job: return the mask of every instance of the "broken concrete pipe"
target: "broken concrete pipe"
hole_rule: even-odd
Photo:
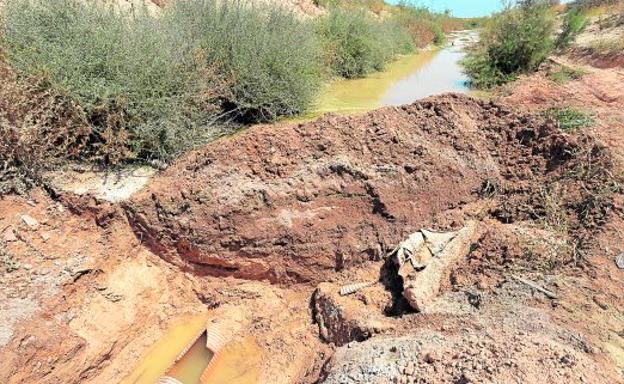
[[[472,240],[475,236],[477,225],[473,222],[469,222],[465,227],[458,231],[450,232],[435,232],[424,229],[412,234],[395,249],[391,255],[394,259],[398,269],[397,272],[403,283],[403,295],[413,309],[421,311],[435,299],[439,293],[443,278],[449,270],[451,266],[468,253]]]
[[[201,384],[207,384],[212,376],[222,357],[222,353],[225,348],[237,334],[249,326],[249,314],[239,307],[232,306],[222,308],[222,312],[207,322],[206,327],[207,338],[206,343],[206,348],[212,352],[213,356],[199,379]]]

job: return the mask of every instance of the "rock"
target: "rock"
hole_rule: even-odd
[[[31,230],[36,231],[39,227],[39,222],[34,218],[28,215],[21,215],[21,218],[22,220]]]
[[[616,256],[615,261],[616,264],[619,269],[624,269],[624,252],[623,252]]]
[[[3,235],[4,242],[6,243],[18,241],[18,239],[12,227],[9,227],[4,230]]]
[[[593,298],[593,300],[600,308],[604,310],[608,310],[609,307],[605,300],[604,296],[600,295],[595,295]]]
[[[415,371],[415,365],[413,361],[410,361],[407,365],[404,371],[405,374],[409,376],[410,376],[414,375]]]

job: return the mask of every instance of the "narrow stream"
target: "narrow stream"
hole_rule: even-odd
[[[407,104],[426,97],[447,92],[469,92],[466,82],[468,79],[458,62],[465,56],[464,49],[467,43],[474,41],[477,37],[477,33],[473,31],[461,31],[450,35],[446,46],[442,48],[434,48],[422,51],[412,55],[405,56],[387,66],[385,71],[372,74],[364,79],[340,80],[332,82],[322,93],[315,107],[305,118],[313,118],[327,112],[333,112],[347,114],[351,113],[364,112],[384,106]]]

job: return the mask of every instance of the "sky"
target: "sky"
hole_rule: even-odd
[[[443,11],[446,9],[451,9],[454,16],[461,17],[473,17],[486,16],[503,8],[503,0],[413,0],[407,1],[419,5],[423,5],[437,11]],[[386,0],[386,2],[395,4],[400,2],[400,0]]]

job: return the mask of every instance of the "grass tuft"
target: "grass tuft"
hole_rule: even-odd
[[[583,70],[578,68],[573,68],[566,66],[561,66],[560,70],[555,72],[551,72],[547,75],[551,80],[560,85],[561,85],[574,80],[579,80],[587,73]]]
[[[570,107],[564,107],[562,108],[550,108],[545,112],[546,116],[558,122],[561,129],[565,131],[574,131],[591,126],[595,123],[595,120],[588,114]]]

